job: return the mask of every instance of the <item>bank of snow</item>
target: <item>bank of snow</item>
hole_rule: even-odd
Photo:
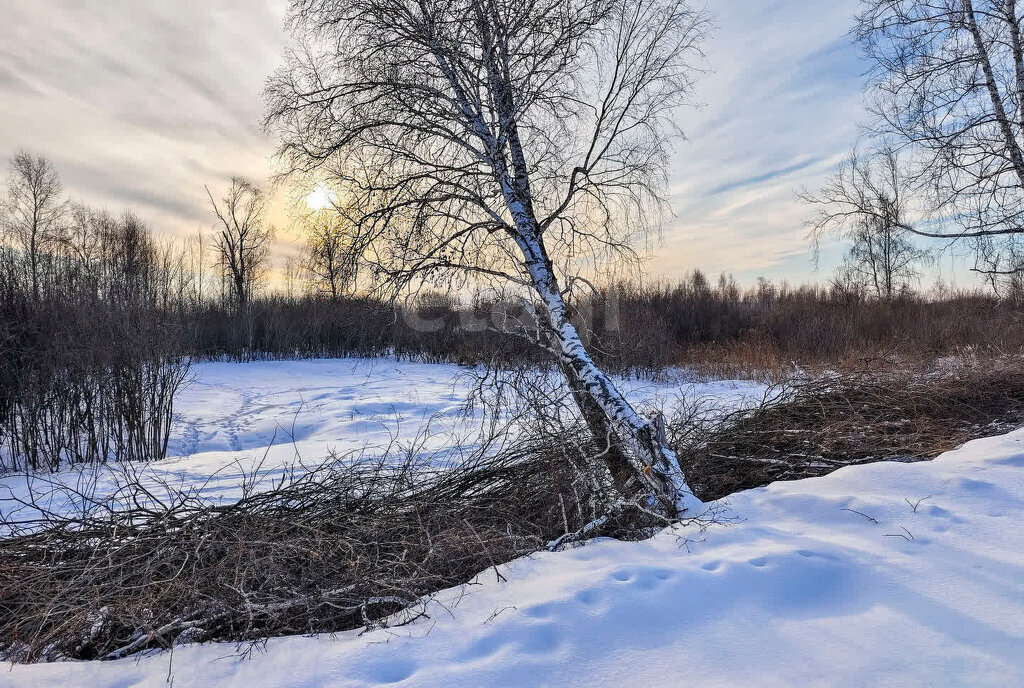
[[[475,584],[442,592],[428,607],[429,617],[393,630],[271,640],[263,651],[241,661],[230,644],[180,647],[173,652],[109,663],[67,663],[12,667],[0,673],[0,686],[166,686],[169,669],[175,686],[304,687],[400,685],[478,688],[484,686],[1024,686],[1024,430],[974,442],[927,463],[885,463],[844,468],[826,477],[776,484],[734,495],[727,504],[735,523],[700,534],[677,528],[642,543],[596,542],[572,551],[540,554],[499,567],[507,582],[487,570]]]

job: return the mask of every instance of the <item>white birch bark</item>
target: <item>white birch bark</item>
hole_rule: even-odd
[[[361,197],[360,245],[383,249],[379,272],[400,286],[421,275],[451,271],[508,280],[532,290],[543,307],[551,348],[570,377],[588,420],[601,420],[590,401],[605,415],[620,457],[607,460],[620,490],[649,495],[651,508],[675,518],[690,496],[676,458],[655,422],[642,418],[590,356],[569,317],[552,258],[590,248],[592,242],[626,251],[629,232],[612,219],[645,215],[651,203],[660,202],[665,149],[676,133],[671,121],[674,107],[688,101],[692,85],[690,59],[696,59],[706,26],[704,11],[691,9],[685,0],[576,0],[538,5],[513,0],[445,2],[430,0],[293,0],[297,31],[309,39],[267,88],[273,103],[269,117],[283,137],[282,152],[298,170],[311,170],[337,158],[336,174]]]
[[[435,57],[442,72],[446,75],[469,127],[480,140],[486,153],[486,160],[500,187],[507,209],[513,220],[512,235],[521,252],[532,284],[544,307],[550,329],[558,348],[558,355],[605,414],[624,449],[639,482],[655,501],[654,508],[671,518],[700,504],[687,486],[676,456],[654,424],[636,411],[606,373],[599,368],[587,351],[575,327],[570,321],[558,281],[543,242],[540,226],[533,211],[529,185],[529,172],[521,146],[514,111],[514,99],[509,86],[502,78],[493,54],[489,55],[488,86],[494,98],[494,108],[498,111],[502,140],[498,140],[471,102],[463,86],[441,50],[435,50]],[[505,157],[506,146],[511,160],[511,168]]]
[[[550,327],[557,343],[559,356],[606,415],[610,425],[624,446],[625,454],[636,474],[638,481],[657,501],[658,510],[674,517],[684,511],[694,511],[700,504],[687,486],[676,456],[657,427],[637,412],[606,373],[599,368],[587,351],[575,327],[570,320],[556,278],[541,242],[521,235],[517,240],[521,248],[535,288],[544,306]]]

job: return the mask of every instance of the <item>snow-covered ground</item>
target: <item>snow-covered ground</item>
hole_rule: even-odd
[[[429,424],[429,434],[450,442],[452,433],[472,432],[473,421],[464,417],[463,408],[471,381],[456,365],[398,362],[387,359],[327,359],[239,363],[199,363],[193,367],[193,380],[176,401],[176,420],[168,453],[181,458],[165,465],[188,466],[206,475],[227,463],[261,456],[271,446],[265,464],[289,463],[297,455],[308,460],[322,458],[328,448],[340,453],[378,451],[393,439],[409,441]],[[623,381],[632,399],[670,406],[680,394],[718,398],[728,407],[761,399],[765,388],[757,383],[730,381],[696,383],[680,381],[682,372],[665,382]]]
[[[441,592],[427,606],[429,616],[401,628],[270,640],[263,651],[241,660],[232,644],[181,646],[173,652],[106,663],[62,663],[7,667],[0,675],[0,686],[167,686],[170,674],[174,686],[303,687],[309,688],[382,685],[463,687],[506,686],[1023,686],[1024,677],[1024,430],[974,442],[927,463],[850,466],[825,477],[778,484],[733,495],[726,504],[731,523],[701,533],[679,528],[640,543],[600,541],[570,551],[538,554],[500,567],[506,581],[485,570],[474,584]],[[390,404],[410,418],[454,412],[461,397],[450,368],[377,362],[312,361],[298,363],[200,366],[198,383],[182,401],[182,430],[175,441],[189,453],[179,470],[207,470],[263,448],[277,426],[290,427],[299,390],[305,401],[294,434],[301,449],[374,437],[373,424],[393,415]],[[719,391],[735,399],[758,390],[723,382]],[[376,381],[401,376],[403,386]],[[319,403],[323,414],[302,420]],[[354,380],[364,373],[369,386],[360,388]],[[663,386],[634,393],[667,393]]]
[[[341,456],[371,457],[415,443],[419,451],[441,450],[454,444],[471,445],[478,437],[480,414],[465,415],[464,408],[472,379],[461,369],[451,365],[411,363],[384,359],[325,359],[320,360],[196,363],[189,384],[177,397],[167,459],[143,467],[131,466],[142,475],[121,475],[122,466],[88,468],[44,476],[0,475],[0,510],[10,513],[16,506],[10,497],[26,498],[31,487],[37,499],[58,511],[66,509],[68,496],[54,485],[88,486],[98,477],[97,493],[113,493],[117,484],[140,477],[152,486],[165,483],[175,490],[188,486],[214,502],[238,498],[244,478],[255,473],[266,486],[296,465],[318,465],[332,451]],[[630,380],[624,382],[632,399],[669,408],[683,396],[714,398],[723,409],[759,401],[765,388],[755,383],[730,381],[691,383],[680,372],[674,380],[658,383]],[[18,518],[32,518],[31,509],[21,509]]]

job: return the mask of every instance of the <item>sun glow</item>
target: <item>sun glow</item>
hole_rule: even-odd
[[[323,184],[319,184],[306,196],[306,202],[310,209],[316,211],[320,211],[335,205],[336,195],[330,188]]]

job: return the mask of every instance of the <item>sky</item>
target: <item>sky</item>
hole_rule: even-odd
[[[0,156],[7,158],[20,148],[40,153],[55,161],[70,197],[114,212],[132,207],[162,234],[180,237],[213,226],[205,186],[223,191],[234,174],[265,181],[272,171],[273,142],[261,130],[263,82],[279,62],[286,39],[283,23],[287,0],[0,0]],[[759,276],[798,282],[827,280],[842,254],[838,242],[825,245],[817,271],[806,239],[808,210],[794,196],[801,187],[816,189],[849,150],[865,117],[861,101],[865,66],[847,35],[858,0],[715,0],[710,7],[716,26],[705,48],[708,71],[700,79],[694,106],[679,114],[688,139],[675,147],[668,190],[673,211],[646,267],[651,276],[673,279],[698,266],[713,276],[726,271],[748,284]],[[276,199],[272,214],[277,225],[287,225],[284,198]],[[295,252],[294,240],[287,231],[279,233],[282,256]]]

